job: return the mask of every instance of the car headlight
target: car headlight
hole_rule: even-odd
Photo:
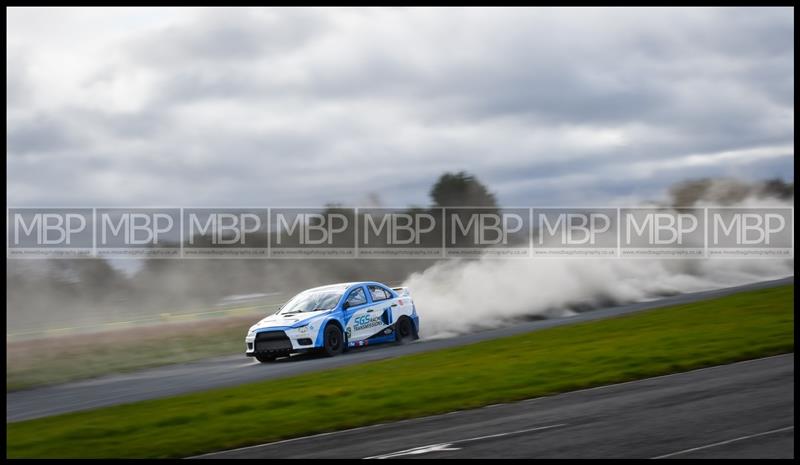
[[[250,329],[247,334],[247,337],[253,336],[255,334],[255,330],[251,329]]]
[[[302,334],[306,334],[308,332],[309,328],[308,324],[301,326],[296,328],[298,332]]]

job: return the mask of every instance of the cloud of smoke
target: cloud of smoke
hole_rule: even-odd
[[[772,259],[714,260],[695,261],[691,260],[571,259],[553,259],[506,261],[485,258],[474,262],[443,262],[410,277],[403,285],[410,288],[422,320],[421,331],[423,337],[441,337],[504,325],[516,319],[537,317],[546,318],[568,316],[574,312],[611,305],[646,300],[673,294],[719,288],[783,277],[793,274],[793,261]]]
[[[720,288],[789,276],[794,273],[793,259],[715,259],[699,260],[585,259],[573,258],[561,259],[501,260],[485,257],[476,261],[440,262],[421,272],[412,274],[403,285],[409,287],[421,317],[421,336],[428,338],[446,337],[456,334],[506,325],[520,319],[564,317],[579,311],[606,306],[646,300],[674,294]],[[684,206],[793,206],[793,186],[773,186],[771,191],[768,184],[750,185],[729,180],[703,180],[676,186],[671,192],[670,204]]]

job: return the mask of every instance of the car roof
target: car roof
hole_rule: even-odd
[[[375,284],[383,286],[389,288],[386,285],[379,282],[373,281],[359,281],[357,282],[349,282],[341,283],[326,285],[309,289],[306,291],[316,291],[333,290],[340,289],[345,290],[351,287],[359,285],[371,285]]]

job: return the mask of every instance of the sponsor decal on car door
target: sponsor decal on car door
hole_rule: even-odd
[[[351,342],[358,341],[369,336],[366,332],[370,327],[370,317],[375,313],[372,309],[372,304],[369,302],[364,288],[361,286],[352,290],[348,296],[346,302],[349,306],[346,310],[346,326],[345,330],[348,341]]]
[[[352,341],[361,341],[368,338],[373,335],[380,332],[387,326],[385,317],[380,304],[372,304],[356,311],[351,321],[352,329]]]

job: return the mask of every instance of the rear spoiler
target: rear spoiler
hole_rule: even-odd
[[[396,292],[400,297],[410,297],[410,289],[406,287],[395,287],[391,289]]]

